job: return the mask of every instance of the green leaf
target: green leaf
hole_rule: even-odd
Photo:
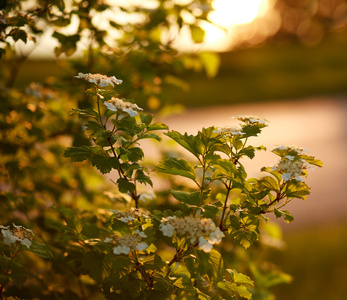
[[[194,293],[195,291],[195,289],[192,282],[190,278],[186,277],[180,277],[174,282],[174,286],[189,293]]]
[[[32,241],[32,244],[30,248],[22,248],[25,249],[27,251],[31,252],[43,258],[50,259],[51,259],[53,255],[51,249],[46,245],[39,243],[35,241]]]
[[[235,173],[237,173],[237,169],[234,163],[231,161],[227,159],[219,159],[214,161],[213,162],[213,166],[217,169],[214,173],[213,178],[217,178],[219,177],[232,179]]]
[[[182,191],[178,191],[170,190],[170,192],[174,197],[176,199],[181,202],[191,205],[196,205],[196,206],[200,205],[201,200],[200,197],[200,191],[190,192],[192,193]]]
[[[142,113],[140,116],[141,122],[147,125],[148,126],[150,126],[150,122],[151,123],[153,119],[153,115]]]
[[[253,286],[254,286],[254,283],[249,276],[245,275],[246,274],[239,273],[235,270],[229,269],[225,270],[232,276],[234,283],[241,284],[249,284]]]
[[[126,149],[123,148],[121,154],[122,152],[122,155],[124,150],[124,154],[128,157],[129,161],[134,162],[136,162],[140,160],[144,157],[144,153],[142,149],[138,147],[132,147],[134,148]]]
[[[191,153],[198,158],[202,153],[200,148],[201,144],[201,140],[197,137],[192,135],[188,135],[186,132],[184,135],[176,131],[171,131],[165,134],[168,136],[190,152]]]
[[[83,225],[83,227],[81,233],[82,234],[84,235],[86,239],[97,238],[99,237],[100,230],[97,225],[93,223],[88,223],[88,222]]]
[[[74,115],[78,115],[79,118],[85,118],[92,117],[96,119],[98,118],[98,114],[94,109],[90,108],[85,108],[87,109],[72,109],[71,113],[70,111],[70,116]]]
[[[105,256],[103,253],[95,252],[88,252],[84,254],[82,261],[82,267],[83,267],[88,270],[90,277],[99,282],[100,282],[104,279],[109,275],[110,275],[111,269],[107,264],[105,261]]]
[[[239,154],[245,155],[251,159],[253,159],[255,155],[255,148],[252,146],[249,146],[245,147],[241,152],[240,150]]]
[[[292,276],[281,271],[273,268],[270,270],[266,269],[265,271],[261,269],[253,263],[251,262],[250,261],[249,266],[250,270],[254,278],[258,288],[261,289],[267,289],[273,286],[285,283],[289,283],[293,280]]]
[[[230,282],[225,281],[223,282],[218,282],[218,288],[219,288],[228,293],[229,295],[234,296],[236,292],[240,297],[247,299],[252,299],[252,294],[248,291],[246,287],[242,285],[238,285],[234,283],[230,283]]]
[[[167,266],[167,264],[160,256],[155,254],[156,255],[150,255],[144,258],[141,262],[141,264],[146,268],[144,269],[151,270],[159,271],[161,270]]]
[[[301,155],[299,156],[306,161],[308,163],[312,165],[314,165],[318,167],[323,167],[323,162],[319,160],[314,158],[313,156]]]
[[[72,55],[76,50],[77,48],[77,43],[80,39],[80,34],[69,35],[65,35],[55,31],[52,36],[58,40],[60,44],[60,47],[55,48],[55,53],[58,55],[64,53],[68,56]]]
[[[306,183],[302,182],[290,182],[285,192],[286,197],[291,198],[299,198],[305,200],[307,195],[310,194],[310,188]]]
[[[130,193],[134,192],[136,188],[134,184],[130,182],[123,178],[119,178],[117,181],[119,190],[120,192],[125,193],[129,192]]]
[[[157,123],[150,124],[147,128],[148,131],[163,130],[167,130],[169,129],[167,125],[163,123],[159,122],[155,122]]]
[[[18,28],[15,28],[11,30],[9,34],[13,39],[16,43],[18,40],[22,40],[25,44],[27,41],[28,35],[25,31]]]
[[[236,230],[240,229],[241,226],[240,223],[239,219],[234,215],[232,215],[229,217],[230,225],[232,228],[232,229]]]
[[[98,170],[104,174],[110,173],[109,172],[113,169],[118,169],[119,167],[119,162],[118,158],[114,157],[110,157],[98,154],[93,154],[90,160],[93,166],[95,166]]]
[[[188,162],[182,159],[179,159],[172,157],[167,160],[160,162],[160,164],[156,169],[157,171],[168,174],[174,175],[178,175],[189,178],[193,180],[195,180],[196,176],[195,171],[192,165]]]
[[[101,131],[105,131],[105,129],[102,125],[97,122],[93,121],[88,121],[86,125],[86,129],[85,132],[88,137],[89,138],[97,133]]]
[[[83,161],[87,159],[91,156],[92,152],[90,147],[86,146],[82,146],[78,147],[70,147],[65,150],[64,155],[66,157],[70,157],[72,162],[79,162]]]
[[[209,262],[213,269],[213,277],[215,281],[219,281],[223,280],[225,270],[224,266],[224,262],[222,257],[220,253],[214,249],[212,249],[209,253]]]
[[[252,125],[247,125],[242,127],[242,132],[246,133],[241,137],[245,138],[253,136],[258,136],[259,133],[261,133],[261,129],[266,126],[266,125],[259,123],[260,124]]]
[[[154,139],[158,141],[161,141],[161,138],[157,135],[153,133],[147,133],[142,135],[138,138],[141,139]]]
[[[237,241],[246,249],[250,247],[254,239],[253,233],[249,231],[239,230],[235,232],[234,236]]]
[[[279,190],[279,185],[278,181],[274,178],[269,176],[265,176],[260,179],[259,182],[261,185],[262,186],[270,190],[277,191]]]
[[[202,216],[206,218],[214,218],[219,211],[219,208],[217,206],[208,204],[207,205],[203,205],[202,208],[203,209]]]
[[[135,174],[135,177],[136,181],[137,181],[144,184],[148,184],[152,186],[153,188],[153,183],[150,177],[144,174],[145,173],[141,170],[137,170]]]
[[[274,211],[275,215],[277,218],[284,217],[284,220],[288,223],[292,222],[294,219],[294,217],[288,212],[290,211],[284,210],[280,210],[275,208]]]

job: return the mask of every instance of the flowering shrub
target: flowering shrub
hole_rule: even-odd
[[[240,127],[204,128],[195,135],[182,134],[176,131],[169,131],[165,124],[153,121],[153,116],[146,114],[136,104],[120,98],[113,88],[122,83],[118,78],[97,74],[79,74],[76,78],[88,81],[93,86],[85,92],[96,101],[95,108],[73,109],[71,115],[78,115],[83,121],[86,134],[91,141],[90,145],[68,147],[63,155],[75,162],[88,161],[102,173],[112,173],[119,198],[126,200],[111,204],[119,209],[78,211],[63,206],[55,209],[64,217],[64,222],[55,226],[64,236],[63,256],[68,259],[68,264],[77,267],[76,276],[88,276],[90,285],[94,286],[107,299],[131,298],[138,299],[260,299],[260,294],[271,295],[261,284],[266,276],[251,258],[246,269],[242,261],[253,248],[271,244],[271,238],[263,232],[270,220],[265,216],[272,213],[290,222],[294,219],[289,212],[281,208],[296,198],[305,199],[310,190],[304,181],[309,167],[322,165],[320,161],[306,154],[302,148],[282,146],[275,148],[272,152],[281,158],[275,166],[262,168],[270,175],[259,178],[248,178],[242,162],[245,158],[253,159],[257,151],[267,150],[264,146],[254,147],[248,144],[248,138],[257,136],[269,121],[252,116],[238,116]],[[0,283],[2,292],[12,285],[20,287],[29,275],[19,280],[17,270],[24,270],[17,259],[19,252],[26,250],[46,259],[57,261],[57,249],[35,241],[34,231],[13,224],[13,230],[8,226],[1,226],[1,247],[3,251]],[[160,131],[191,153],[195,161],[171,157],[163,160],[152,170],[143,163],[144,153],[139,142],[144,139],[161,140]],[[147,193],[138,191],[152,185],[152,171],[170,176],[180,176],[192,182],[196,188],[173,185],[169,192],[155,198],[150,187]],[[289,281],[285,274],[270,272],[266,286],[272,286],[270,276],[277,277],[276,283]],[[170,195],[175,199],[170,209],[159,209],[164,204],[169,205],[168,199]],[[95,297],[95,292],[89,292],[89,297],[81,288],[82,298]],[[140,202],[140,198],[151,199],[148,204]],[[234,263],[227,258],[228,252],[234,256]],[[156,199],[160,205],[150,209]]]
[[[85,92],[95,103],[94,107],[72,109],[71,116],[77,115],[82,121],[81,125],[90,143],[68,147],[64,153],[65,159],[80,163],[87,161],[103,174],[109,173],[115,189],[106,191],[102,202],[95,196],[90,197],[90,203],[82,209],[64,204],[64,199],[47,209],[43,201],[38,208],[26,207],[24,220],[39,216],[35,224],[43,224],[30,229],[17,225],[7,226],[1,225],[0,246],[2,253],[0,264],[0,295],[11,295],[21,298],[23,289],[28,289],[32,298],[45,299],[71,297],[78,299],[96,299],[102,297],[109,299],[271,299],[270,286],[291,280],[289,276],[277,270],[265,270],[256,258],[262,248],[282,246],[281,240],[269,234],[271,225],[267,215],[272,214],[290,223],[294,217],[281,207],[296,198],[305,199],[311,190],[304,181],[308,169],[323,166],[320,161],[308,155],[306,150],[295,147],[279,146],[271,151],[280,158],[277,164],[262,169],[267,175],[260,178],[248,178],[243,163],[244,159],[253,159],[257,151],[266,151],[264,146],[255,147],[247,143],[249,138],[258,136],[268,124],[267,120],[252,116],[236,116],[240,126],[202,128],[195,136],[169,130],[165,124],[158,122],[134,103],[120,97],[115,89],[123,82],[113,76],[79,73],[76,78],[86,81],[91,87]],[[153,166],[144,161],[144,153],[140,142],[147,138],[160,143],[163,133],[191,154],[192,160],[169,156]],[[28,251],[36,256],[40,265],[53,265],[44,271],[62,277],[61,283],[64,291],[53,288],[54,280],[45,284],[41,273],[25,263]],[[172,182],[168,191],[153,187],[154,174],[160,174]],[[184,178],[187,184],[177,184],[173,179],[176,175]],[[67,281],[75,280],[77,288],[66,289]],[[22,205],[20,196],[16,202],[9,200],[8,205]],[[29,110],[34,112],[39,109],[28,103]],[[39,293],[37,286],[47,286]],[[46,198],[45,193],[41,191],[41,197]],[[25,191],[26,186],[20,186],[21,190]]]

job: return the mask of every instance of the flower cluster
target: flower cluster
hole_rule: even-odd
[[[124,254],[128,255],[131,250],[137,250],[139,251],[144,250],[148,248],[148,244],[146,242],[142,242],[142,238],[147,238],[146,234],[142,231],[137,230],[131,235],[118,236],[116,235],[111,238],[107,238],[102,242],[114,244],[115,246],[113,249],[113,253],[118,255],[120,254]]]
[[[148,219],[149,217],[146,213],[138,209],[132,209],[128,211],[122,211],[114,210],[110,209],[111,213],[112,211],[119,220],[125,223],[133,222],[132,221],[137,219],[142,218]]]
[[[241,128],[232,126],[225,126],[223,127],[219,127],[213,132],[223,134],[230,136],[241,136],[245,134],[242,130]]]
[[[184,236],[193,244],[198,241],[198,246],[202,251],[208,252],[212,249],[213,245],[219,243],[224,236],[224,234],[214,223],[211,219],[205,218],[196,218],[189,216],[182,218],[178,218],[175,216],[170,216],[166,218],[162,218],[159,228],[162,232],[164,236],[172,237],[176,230],[177,236]]]
[[[89,82],[99,86],[101,87],[110,86],[114,87],[114,84],[118,85],[122,83],[122,80],[117,79],[115,76],[108,77],[108,76],[97,73],[98,74],[93,74],[89,73],[85,74],[80,72],[75,78],[83,79]]]
[[[304,154],[304,152],[309,152],[308,150],[304,148],[300,148],[296,146],[286,146],[282,145],[273,149],[272,152],[279,153],[283,155],[283,154],[287,155],[288,154],[297,155]]]
[[[109,101],[105,102],[104,103],[107,108],[108,109],[116,112],[120,111],[128,114],[129,116],[134,117],[138,115],[138,111],[142,111],[143,109],[137,106],[136,104],[128,102],[118,98],[114,97],[112,97]]]
[[[236,119],[240,121],[241,121],[247,125],[257,125],[261,124],[262,125],[267,126],[268,121],[265,119],[254,116],[244,116],[241,115],[234,117]]]
[[[271,169],[277,171],[282,174],[280,175],[284,181],[288,181],[294,178],[295,180],[300,181],[304,180],[299,176],[303,175],[303,170],[307,169],[308,167],[312,168],[300,155],[304,153],[304,152],[309,150],[299,148],[294,146],[279,146],[272,151],[281,156],[280,162]]]
[[[14,244],[18,242],[23,245],[24,245],[28,248],[30,248],[32,244],[32,240],[34,236],[34,235],[33,231],[22,226],[13,224],[14,229],[10,229],[10,226],[6,226],[0,225],[1,232],[3,236],[3,242],[6,244],[10,245]]]

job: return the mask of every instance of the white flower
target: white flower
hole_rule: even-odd
[[[113,239],[113,238],[106,237],[108,238],[105,238],[103,242],[105,243],[109,243],[114,240]]]
[[[281,176],[284,181],[288,181],[292,178],[292,174],[290,173],[285,173],[281,175]]]
[[[108,76],[97,73],[97,74],[86,73],[86,74],[80,72],[75,78],[83,79],[98,86],[103,87],[110,85],[110,86],[114,87],[114,84],[118,85],[122,83],[122,80],[117,79],[115,76],[108,77]]]
[[[131,248],[125,245],[120,245],[113,248],[113,253],[116,254],[129,254],[129,253],[131,249]]]
[[[112,97],[109,101],[105,102],[104,103],[107,108],[108,109],[115,112],[121,111],[122,112],[129,114],[129,116],[134,117],[138,115],[138,111],[142,111],[143,109],[137,106],[136,104],[128,102],[118,98]]]
[[[245,116],[239,115],[235,117],[232,118],[238,119],[246,124],[254,125],[257,124],[261,124],[266,126],[268,122],[266,119],[257,117],[255,116]]]
[[[31,241],[34,235],[33,231],[22,226],[18,225],[12,224],[14,228],[12,229],[11,230],[9,226],[6,226],[0,225],[2,236],[3,234],[3,242],[6,244],[11,245],[17,242],[19,242],[23,245],[29,248],[31,247],[32,243]]]
[[[293,161],[295,158],[296,157],[291,155],[287,155],[284,157],[291,161]]]
[[[201,236],[199,239],[199,243],[198,247],[202,250],[207,253],[211,251],[213,247],[212,244],[209,243],[205,238]]]
[[[211,233],[209,238],[208,241],[211,244],[216,244],[220,243],[222,238],[225,236],[223,232],[218,228],[216,230]]]
[[[19,239],[17,236],[13,235],[11,231],[8,229],[1,229],[1,233],[2,233],[4,239],[3,240],[4,243],[10,245],[15,243],[20,240]]]
[[[142,231],[137,230],[133,233],[136,234],[143,238],[146,238],[148,236]]]
[[[295,173],[294,176],[297,181],[302,182],[304,181],[303,178],[299,177],[299,174],[297,173]]]
[[[238,127],[226,126],[222,127],[219,127],[215,130],[212,132],[216,133],[227,134],[232,136],[245,135],[244,131],[243,133],[242,130],[242,129]]]
[[[182,218],[176,218],[176,216],[171,217],[162,218],[159,228],[162,231],[164,236],[172,237],[175,231],[178,236],[185,236],[188,241],[193,245],[198,241],[198,247],[202,249],[203,251],[208,252],[212,249],[212,245],[220,242],[224,235],[211,219],[207,218],[201,218],[189,216]]]
[[[135,248],[135,249],[140,251],[143,250],[144,250],[148,248],[148,244],[144,242],[140,242],[142,243],[138,243]]]
[[[28,248],[30,248],[32,244],[32,243],[29,239],[25,238],[24,239],[20,241],[22,245],[24,245]]]
[[[163,233],[164,236],[172,237],[174,233],[175,229],[175,227],[170,224],[160,224],[159,228]]]
[[[153,190],[148,190],[150,191],[147,191],[143,193],[142,192],[139,198],[139,200],[144,202],[155,199],[155,194]]]
[[[120,220],[125,223],[131,222],[131,221],[135,220],[135,218],[131,216],[126,216],[128,217],[121,217]]]

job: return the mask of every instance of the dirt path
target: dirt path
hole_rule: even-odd
[[[214,125],[219,126],[237,124],[231,117],[238,115],[253,115],[266,118],[270,122],[270,126],[264,129],[260,137],[255,140],[258,145],[262,144],[270,150],[277,145],[296,145],[308,149],[310,153],[323,161],[325,167],[310,172],[306,182],[312,187],[312,192],[306,201],[298,200],[292,202],[286,207],[295,217],[294,223],[288,225],[283,222],[279,222],[284,229],[297,228],[303,226],[324,226],[328,224],[347,222],[347,105],[346,99],[328,98],[311,98],[299,100],[278,103],[274,102],[213,107],[189,110],[179,115],[167,117],[164,121],[170,128],[181,132],[196,133],[198,129]],[[277,157],[270,153],[258,153],[254,160],[250,160],[247,164],[250,168],[249,175],[256,176],[262,166],[271,165],[277,161]]]

